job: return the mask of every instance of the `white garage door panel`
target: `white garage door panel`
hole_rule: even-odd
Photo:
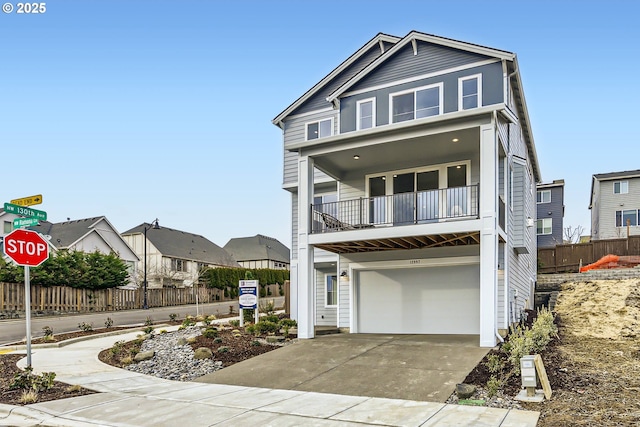
[[[358,310],[357,322],[359,333],[405,333],[428,334],[479,334],[479,265],[466,265],[451,267],[437,267],[402,269],[386,269],[359,272],[359,281],[356,299]]]

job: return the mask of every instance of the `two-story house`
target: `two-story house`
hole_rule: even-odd
[[[531,307],[536,273],[535,187],[541,178],[516,56],[510,52],[413,31],[402,38],[379,33],[272,120],[283,131],[284,148],[284,188],[292,194],[292,314],[298,321],[298,337],[311,339],[322,319],[353,333],[478,334],[480,346],[492,347],[525,307]]]
[[[589,207],[591,211],[591,240],[598,240],[622,238],[628,235],[640,235],[640,170],[626,171],[592,175],[591,195]]]
[[[537,185],[537,201],[536,199],[537,211],[536,231],[537,237],[537,246],[541,248],[548,247],[555,247],[555,245],[563,243],[563,221],[565,208],[564,203],[564,180],[555,180],[551,183],[543,183]]]
[[[251,237],[233,238],[228,241],[224,248],[242,267],[253,269],[284,269],[288,270],[290,265],[290,250],[277,239],[259,234]]]
[[[147,283],[149,288],[174,287],[180,287],[191,286],[198,281],[202,272],[207,268],[226,267],[240,268],[240,266],[224,249],[202,236],[189,232],[158,226],[156,220],[155,224],[143,223],[121,234],[123,238],[135,252],[143,263],[138,269],[137,283],[143,284],[144,266],[146,260]]]

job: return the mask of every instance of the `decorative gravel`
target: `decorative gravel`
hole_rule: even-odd
[[[200,327],[190,327],[176,332],[155,335],[151,338],[144,341],[140,351],[155,351],[154,358],[126,366],[127,370],[170,380],[183,381],[189,381],[218,370],[222,368],[222,362],[209,359],[194,360],[194,352],[189,344],[181,345],[176,344],[179,338],[195,337],[201,335]]]
[[[524,408],[520,405],[519,401],[517,401],[512,397],[506,396],[500,391],[492,397],[489,397],[488,391],[478,386],[473,396],[468,399],[473,400],[484,400],[485,402],[484,406],[496,408],[511,409],[523,410]],[[445,403],[450,404],[459,404],[459,400],[457,394],[454,392],[447,400]]]

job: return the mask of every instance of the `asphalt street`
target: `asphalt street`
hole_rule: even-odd
[[[39,317],[31,316],[31,330],[32,338],[36,338],[44,335],[42,328],[47,326],[53,329],[54,334],[75,331],[79,329],[78,325],[82,323],[92,324],[95,329],[105,327],[105,321],[109,316],[113,321],[113,326],[126,326],[143,324],[148,316],[155,322],[164,322],[170,320],[169,315],[173,313],[177,314],[179,318],[183,318],[187,315],[208,314],[221,315],[229,313],[232,307],[234,313],[238,314],[238,301],[227,301],[200,305],[196,311],[196,305],[173,306],[143,310],[114,311],[91,314],[79,314]],[[26,339],[26,320],[22,312],[19,319],[12,319],[0,320],[0,345],[12,343]],[[284,297],[263,298],[261,301],[274,300],[275,307],[282,307],[284,303]]]

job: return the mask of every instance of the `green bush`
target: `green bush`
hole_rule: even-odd
[[[279,323],[280,320],[277,315],[272,314],[270,315],[264,316],[259,319],[262,321],[269,321],[275,323]]]
[[[248,334],[255,335],[256,333],[256,326],[252,324],[249,325],[245,327],[245,332]]]
[[[491,397],[495,396],[499,390],[503,387],[504,383],[495,376],[491,376],[486,385],[488,396]]]
[[[251,343],[252,346],[260,346],[262,345],[260,341],[256,340],[253,340]]]
[[[223,342],[222,338],[218,337],[214,338],[214,343],[221,343]]]
[[[220,353],[225,353],[229,352],[230,348],[226,346],[222,346],[218,348],[217,352]]]
[[[512,328],[510,333],[508,342],[503,345],[502,349],[507,355],[509,361],[515,374],[520,374],[520,360],[523,356],[536,354],[542,352],[553,338],[557,336],[557,327],[553,322],[554,318],[553,313],[544,307],[538,312],[538,316],[535,320],[530,329],[518,325]]]
[[[227,322],[233,327],[239,327],[240,321],[238,319],[234,319]]]
[[[173,313],[169,314],[169,317],[171,322],[175,322],[177,319],[178,315],[176,313]]]
[[[53,330],[51,327],[47,326],[46,326],[42,328],[44,333],[44,337],[46,338],[54,336],[53,335]]]
[[[154,324],[153,319],[149,316],[148,315],[144,322],[145,326],[150,326]]]
[[[152,334],[154,330],[154,327],[152,326],[145,326],[147,327],[143,328],[143,332],[148,335]]]
[[[33,367],[28,367],[24,370],[15,374],[9,387],[9,389],[32,389],[36,391],[47,390],[52,389],[56,375],[54,372],[44,372],[40,375],[33,374]]]
[[[244,309],[242,310],[243,314],[243,318],[245,323],[251,323],[254,321],[255,315],[255,310],[253,309]]]
[[[487,361],[485,362],[485,366],[486,366],[490,373],[494,374],[499,372],[503,369],[504,365],[504,363],[500,356],[496,354],[491,354],[487,355]]]
[[[205,338],[212,339],[216,338],[218,335],[218,330],[215,328],[206,328],[202,333],[202,334]]]
[[[182,326],[183,329],[187,327],[196,325],[195,319],[191,316],[187,316],[183,321],[181,326]]]
[[[285,328],[297,327],[297,322],[293,319],[283,318],[285,319],[280,319],[278,322],[279,328]]]
[[[107,317],[104,323],[105,324],[105,328],[107,328],[107,329],[112,327],[114,323],[112,318],[111,317]]]
[[[269,333],[273,333],[277,332],[279,328],[277,323],[266,320],[262,320],[255,324],[256,329],[256,333],[262,334]]]
[[[92,323],[89,323],[83,322],[78,324],[78,328],[83,331],[86,332],[88,332],[93,331],[93,327]]]

